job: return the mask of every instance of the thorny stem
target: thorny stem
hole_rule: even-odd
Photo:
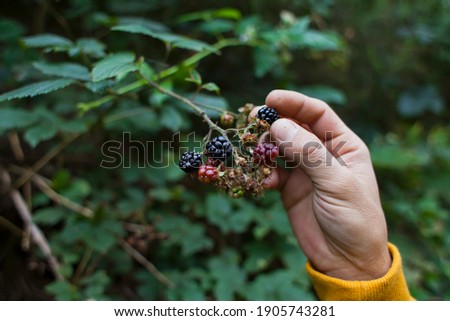
[[[149,86],[153,87],[162,93],[166,95],[174,98],[186,104],[187,105],[202,117],[204,121],[208,124],[209,128],[218,132],[228,140],[232,146],[232,143],[228,137],[227,131],[223,129],[213,122],[204,110],[203,110],[190,100],[180,95],[161,86],[150,79],[144,78]],[[233,147],[233,155],[236,161],[240,160],[243,157],[240,157],[235,147]]]
[[[217,107],[211,106],[204,104],[196,102],[195,102],[197,106],[199,106],[205,109],[207,109],[215,111],[222,113],[227,113],[235,117],[237,117],[237,114],[233,112],[226,110],[228,111],[224,111],[223,109]]]

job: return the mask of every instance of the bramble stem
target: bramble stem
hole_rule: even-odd
[[[150,79],[144,78],[149,86],[153,87],[162,93],[166,95],[176,99],[186,104],[187,105],[202,117],[204,121],[208,124],[209,128],[218,132],[223,136],[230,142],[231,146],[233,146],[229,138],[228,139],[227,131],[223,129],[214,123],[206,113],[205,111],[200,108],[190,100],[180,95],[161,86]],[[233,147],[233,154],[236,161],[241,159],[235,147]]]

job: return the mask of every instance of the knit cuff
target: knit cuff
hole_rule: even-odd
[[[401,257],[397,247],[388,242],[389,251],[392,257],[392,265],[386,274],[382,277],[377,279],[365,281],[350,281],[328,276],[314,269],[308,261],[306,267],[308,273],[312,280],[313,286],[320,300],[337,301],[343,300],[348,301],[403,301],[414,300],[410,295],[402,269]]]

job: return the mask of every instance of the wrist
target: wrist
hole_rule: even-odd
[[[336,268],[322,271],[322,273],[335,278],[351,281],[363,281],[374,280],[382,277],[390,270],[392,263],[392,259],[387,244],[379,253],[368,258],[358,259],[341,259]]]

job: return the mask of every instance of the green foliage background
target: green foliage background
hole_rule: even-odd
[[[42,229],[60,266],[61,278],[57,281],[37,246],[26,247],[27,232],[3,184],[0,206],[0,299],[119,300],[312,300],[316,299],[304,269],[305,258],[297,245],[276,192],[268,192],[264,198],[235,200],[194,182],[174,165],[179,155],[160,142],[171,141],[177,131],[185,139],[193,130],[200,138],[209,131],[206,125],[180,102],[146,85],[145,78],[155,81],[165,89],[216,109],[207,112],[218,117],[217,109],[234,111],[249,102],[261,105],[271,88],[294,89],[327,101],[371,149],[389,228],[390,240],[400,247],[411,292],[419,300],[450,300],[450,110],[450,14],[450,3],[444,0],[396,2],[384,0],[364,1],[333,0],[307,1],[146,1],[134,0],[90,1],[86,0],[50,1],[16,0],[13,5],[3,6],[0,16],[0,137],[1,167],[8,171],[30,208],[35,223]],[[131,164],[130,168],[101,169],[102,145],[109,140],[122,140],[123,132],[129,132],[133,141],[154,141],[164,147],[148,157],[155,162],[167,164],[164,168],[140,168],[141,161],[124,146],[123,161]],[[56,193],[88,212],[59,203],[35,183],[43,180]],[[30,167],[41,176],[27,176],[25,169]],[[153,270],[150,261],[164,276]],[[25,157],[16,152],[19,145]]]

